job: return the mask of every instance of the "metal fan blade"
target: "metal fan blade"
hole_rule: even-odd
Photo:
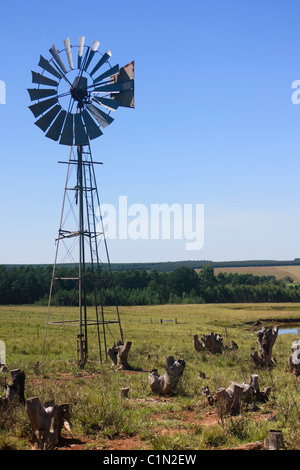
[[[76,113],[74,117],[75,119],[75,145],[88,145],[89,141],[88,142],[88,137],[85,130],[81,117],[81,113],[77,114]]]
[[[98,121],[100,125],[104,128],[106,127],[114,121],[114,119],[102,111],[97,108],[92,104],[89,104],[87,107],[90,112],[94,118]]]
[[[57,90],[53,89],[41,89],[37,88],[39,89],[27,89],[27,90],[29,93],[31,101],[37,100],[51,96],[52,96],[57,94]]]
[[[35,122],[35,126],[36,125],[45,132],[48,128],[59,112],[62,109],[60,105],[56,105],[51,109],[37,121]]]
[[[62,127],[65,120],[66,112],[65,110],[61,110],[55,120],[50,127],[46,135],[46,137],[47,137],[55,141],[57,141],[59,138]]]
[[[98,62],[91,72],[90,74],[91,76],[94,75],[97,70],[111,57],[111,53],[110,50],[107,50],[100,60]]]
[[[82,115],[86,128],[89,138],[92,140],[102,135],[103,134],[101,130],[100,130],[98,126],[90,115],[85,109],[82,113]]]
[[[120,92],[122,89],[122,84],[118,83],[112,83],[114,84],[109,84],[100,86],[94,89],[93,91],[96,92],[110,92],[108,93]]]
[[[70,41],[69,36],[64,42],[66,52],[70,68],[73,70],[74,68],[73,63],[73,59],[71,49]]]
[[[54,104],[58,103],[58,99],[56,98],[51,98],[37,103],[33,105],[29,106],[29,108],[36,118],[37,117],[39,116],[53,106]]]
[[[115,74],[119,71],[119,66],[118,64],[116,65],[105,72],[95,79],[92,81],[95,83],[97,83],[105,79],[106,78],[111,76]]]
[[[86,62],[84,69],[86,71],[90,63],[94,56],[97,51],[100,44],[99,42],[95,40],[92,47]]]
[[[78,69],[82,68],[81,67],[81,63],[83,54],[84,43],[85,41],[85,37],[79,37],[78,54]]]
[[[57,86],[58,86],[58,82],[47,77],[39,73],[32,71],[32,82],[35,83],[44,85]]]
[[[111,111],[114,111],[119,107],[120,103],[117,99],[113,99],[98,97],[95,96],[92,100],[101,105],[107,109]]]
[[[40,60],[38,65],[42,68],[48,72],[52,75],[59,79],[63,78],[62,77],[62,74],[55,69],[43,56],[40,56]]]
[[[49,51],[52,55],[57,64],[64,73],[67,73],[67,71],[57,50],[55,45],[53,43],[53,45],[49,50]]]
[[[74,133],[73,124],[73,114],[68,112],[65,122],[64,126],[59,143],[63,145],[67,145],[72,146],[73,144],[73,137]]]

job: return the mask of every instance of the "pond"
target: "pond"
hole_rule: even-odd
[[[300,327],[290,327],[285,326],[283,327],[279,327],[278,334],[280,335],[287,334],[291,334],[300,335]]]

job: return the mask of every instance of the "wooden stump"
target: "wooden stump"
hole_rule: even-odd
[[[267,401],[271,390],[272,389],[268,387],[261,390],[259,389],[258,380],[258,375],[251,375],[250,384],[243,383],[239,384],[232,381],[227,389],[223,388],[217,389],[215,397],[210,393],[208,387],[204,387],[202,391],[206,404],[212,404],[217,403],[221,416],[228,415],[226,414],[234,415],[238,414],[244,404],[251,404],[257,401],[263,403]]]
[[[257,333],[257,341],[259,345],[259,352],[255,351],[251,355],[256,365],[260,367],[272,367],[276,361],[272,356],[272,350],[278,334],[278,326],[274,326],[273,330],[263,327],[261,331]]]
[[[300,375],[300,342],[296,341],[292,344],[292,349],[293,353],[292,354],[288,359],[288,364],[290,368],[291,373],[297,377],[299,377]]]
[[[196,351],[199,352],[203,350],[204,349],[203,345],[199,340],[199,339],[198,335],[194,335],[193,340],[193,344]]]
[[[124,345],[120,342],[118,342],[116,346],[115,344],[110,350],[109,348],[108,354],[111,358],[113,361],[113,366],[118,366],[116,367],[120,369],[131,370],[132,368],[128,363],[128,356],[132,343],[133,342],[128,342]]]
[[[120,395],[121,399],[126,398],[128,398],[129,391],[129,387],[123,387],[125,388],[120,388]]]
[[[68,404],[54,405],[53,401],[49,402],[44,405],[41,404],[38,397],[33,397],[26,400],[25,408],[32,427],[36,442],[36,447],[41,450],[44,450],[49,447],[55,447],[61,436],[61,431],[64,426],[70,431],[70,423],[69,406]]]
[[[269,434],[268,443],[268,450],[276,450],[285,449],[285,446],[282,432],[280,431],[274,430],[270,430]]]
[[[203,347],[207,350],[212,354],[222,353],[223,349],[223,340],[221,335],[212,332],[210,333],[202,336],[201,340]]]
[[[7,399],[7,403],[11,403],[17,400],[18,401],[23,404],[25,403],[25,398],[24,394],[25,388],[25,373],[20,369],[17,369],[10,371],[12,380],[12,385],[10,385],[5,382],[5,386],[4,399]]]
[[[167,363],[165,375],[161,376],[159,375],[157,369],[153,369],[148,375],[148,379],[151,389],[153,393],[158,394],[168,395],[174,392],[181,377],[183,373],[185,366],[185,360],[175,360],[173,356],[169,356],[166,360]]]

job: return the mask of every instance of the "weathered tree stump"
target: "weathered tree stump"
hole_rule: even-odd
[[[211,394],[208,386],[206,386],[202,388],[202,394],[204,398],[204,401],[206,405],[212,406],[216,404],[216,397],[215,397]]]
[[[199,339],[198,335],[194,335],[193,340],[194,347],[197,352],[199,352],[203,350],[204,350],[204,346],[203,346],[202,342],[199,341]]]
[[[299,340],[292,342],[292,354],[288,359],[288,364],[290,368],[291,373],[297,377],[299,377],[300,375],[300,342]]]
[[[25,398],[24,394],[25,388],[25,373],[20,369],[10,370],[12,381],[12,385],[7,384],[5,380],[5,385],[4,400],[6,399],[8,403],[17,402],[24,404],[25,402]]]
[[[151,389],[153,393],[158,394],[168,395],[174,392],[183,373],[185,366],[185,361],[180,359],[176,361],[173,356],[169,356],[166,360],[167,364],[165,374],[161,376],[159,375],[157,369],[153,369],[148,375],[148,379]]]
[[[115,344],[111,349],[108,350],[108,354],[113,361],[113,366],[117,366],[118,370],[119,369],[131,370],[132,368],[128,363],[128,356],[132,343],[133,342],[128,342],[124,345],[120,342],[118,342],[116,346]]]
[[[282,432],[280,431],[275,430],[271,430],[269,431],[268,444],[268,450],[276,450],[285,449],[285,446]]]
[[[53,401],[47,403],[42,405],[38,397],[33,397],[26,400],[25,407],[27,413],[32,427],[35,439],[35,448],[42,450],[44,450],[49,447],[55,447],[60,439],[62,428],[65,427],[70,433],[70,423],[69,406],[68,404],[54,405]]]
[[[259,352],[255,351],[256,352],[251,353],[251,356],[258,367],[272,367],[276,361],[272,356],[272,350],[278,334],[278,326],[274,326],[273,330],[263,327],[261,331],[257,333],[257,341],[259,345]]]
[[[258,375],[251,375],[250,384],[243,383],[239,384],[232,381],[227,389],[223,388],[217,389],[215,397],[211,394],[207,386],[202,389],[202,393],[206,404],[212,405],[217,404],[220,411],[220,415],[224,416],[228,414],[235,415],[239,413],[243,404],[251,404],[257,401],[260,402],[267,402],[271,389],[269,387],[262,390],[259,389],[258,380]]]
[[[230,385],[227,389],[223,388],[219,388],[216,392],[216,398],[219,409],[222,416],[228,414],[235,415],[240,413],[243,388],[238,384],[232,381]]]
[[[129,391],[129,387],[122,387],[124,388],[120,388],[120,395],[121,399],[126,398],[128,398]]]
[[[223,349],[223,340],[221,335],[212,332],[210,333],[202,336],[201,340],[204,347],[207,350],[212,354],[215,354],[222,353]]]

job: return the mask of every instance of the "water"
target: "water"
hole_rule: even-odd
[[[278,333],[279,335],[288,334],[300,335],[300,328],[298,327],[288,327],[284,326],[286,327],[279,327]]]

